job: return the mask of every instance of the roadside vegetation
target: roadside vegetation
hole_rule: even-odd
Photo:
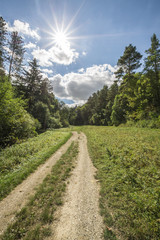
[[[78,152],[78,143],[73,142],[67,151],[54,166],[50,175],[47,176],[37,190],[36,194],[32,197],[27,205],[18,213],[16,217],[16,221],[11,225],[8,228],[4,234],[1,238],[3,240],[16,240],[20,239],[31,240],[42,240],[46,237],[50,236],[52,234],[51,229],[51,224],[54,220],[54,213],[58,206],[63,204],[63,197],[66,187],[66,181],[75,165],[75,162],[77,158]]]
[[[94,164],[98,170],[97,175],[101,185],[100,198],[100,202],[101,212],[104,218],[104,222],[106,227],[104,233],[105,239],[119,239],[142,240],[156,240],[160,239],[160,174],[160,130],[134,128],[99,127],[93,127],[89,126],[81,128],[83,132],[87,135],[89,151]]]
[[[6,148],[0,152],[0,173],[1,171],[0,180],[0,200],[7,196],[11,191],[15,187],[19,184],[31,173],[41,164],[46,161],[46,159],[50,157],[55,151],[69,139],[72,133],[61,130],[56,130],[54,131],[48,131],[39,135],[39,136],[32,138],[27,141],[20,144],[16,144]]]

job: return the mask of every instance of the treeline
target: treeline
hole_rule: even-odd
[[[31,60],[27,66],[24,66],[24,55],[25,51],[22,37],[17,32],[7,33],[6,23],[2,17],[0,17],[0,146],[3,147],[14,143],[22,139],[34,136],[39,132],[44,131],[48,128],[54,128],[65,127],[69,125],[68,120],[69,112],[68,107],[65,106],[63,102],[59,102],[55,97],[50,83],[48,78],[44,78],[40,70],[36,59]]]
[[[138,68],[143,64],[141,63],[142,55],[137,50],[135,46],[130,45],[125,48],[123,55],[119,59],[117,64],[119,69],[115,72],[116,78],[115,82],[110,87],[104,86],[103,89],[93,94],[83,106],[72,108],[71,112],[70,123],[74,125],[81,125],[85,124],[98,125],[115,125],[117,126],[124,123],[130,125],[135,125],[145,127],[156,127],[160,128],[160,43],[155,33],[151,38],[151,45],[149,49],[145,51],[146,55],[144,60],[143,69],[141,72],[137,72]]]

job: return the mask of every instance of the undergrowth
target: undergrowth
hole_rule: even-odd
[[[36,137],[32,138],[25,142],[20,144],[16,144],[6,148],[0,152],[0,173],[1,171],[0,180],[0,200],[7,196],[13,189],[15,187],[19,184],[31,173],[41,164],[46,161],[46,159],[50,157],[55,151],[69,139],[71,135],[71,133],[63,131],[48,131]]]
[[[160,240],[160,130],[134,128],[98,127],[87,126],[80,129],[87,135],[89,151],[94,164],[98,170],[97,177],[101,183],[100,202],[101,214],[103,215],[106,228],[104,234],[105,239],[150,240]]]
[[[78,151],[78,143],[72,143],[67,151],[54,166],[50,175],[47,176],[43,182],[39,187],[35,195],[31,198],[29,203],[16,215],[16,220],[13,224],[9,226],[7,230],[1,238],[1,240],[17,240],[21,239],[28,240],[42,240],[52,234],[51,228],[51,224],[54,219],[54,213],[58,206],[63,204],[63,195],[65,191],[66,187],[66,181],[75,165],[75,161],[77,157]]]

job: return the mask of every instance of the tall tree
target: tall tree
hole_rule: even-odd
[[[119,70],[116,72],[115,73],[118,79],[119,79],[127,73],[130,78],[130,75],[134,73],[135,70],[141,66],[140,59],[141,61],[142,55],[138,52],[136,51],[136,47],[131,44],[125,48],[125,50],[123,56],[120,57],[117,64],[119,66]]]
[[[25,86],[24,96],[27,100],[28,98],[28,108],[29,112],[32,112],[32,108],[35,102],[39,100],[39,96],[41,91],[41,86],[43,78],[40,69],[39,71],[39,66],[36,59],[34,58],[29,64],[29,68],[28,72],[26,69],[24,72],[24,76],[22,79],[22,84],[19,85]]]
[[[6,29],[6,24],[3,18],[1,16],[0,18],[0,75],[4,75],[4,66],[5,50],[4,48],[6,44],[6,36],[7,32]]]
[[[22,37],[18,35],[18,32],[12,32],[11,35],[11,40],[8,42],[9,44],[10,55],[9,60],[9,80],[13,72],[16,74],[14,75],[19,75],[22,69],[22,63],[25,50],[24,50],[23,46],[23,42]]]
[[[152,87],[153,93],[153,102],[155,106],[160,106],[160,43],[156,35],[157,34],[153,34],[153,35],[151,38],[151,47],[147,50],[146,51],[147,55],[148,55],[145,59],[145,70],[147,74],[147,75],[151,80]]]

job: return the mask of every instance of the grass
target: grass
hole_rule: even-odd
[[[20,144],[16,144],[10,147],[6,148],[0,152],[0,174],[1,172],[0,179],[0,201],[5,197],[19,184],[31,173],[41,164],[46,161],[46,159],[50,157],[55,151],[69,139],[72,133],[64,131],[48,131],[36,137],[32,138],[25,142]]]
[[[78,151],[78,143],[72,143],[67,151],[56,164],[52,169],[52,173],[46,177],[42,184],[39,187],[36,193],[32,198],[28,204],[16,215],[16,220],[13,224],[9,226],[7,230],[1,238],[3,240],[17,240],[21,239],[28,240],[42,240],[51,235],[52,233],[50,226],[54,219],[54,213],[58,206],[63,204],[63,197],[66,187],[66,180],[70,175],[72,170],[75,165],[75,161],[77,157]]]
[[[98,170],[97,175],[101,185],[100,200],[101,214],[103,215],[106,228],[104,235],[105,239],[149,240],[160,240],[160,130],[133,128],[99,127],[88,126],[80,129],[87,135],[89,151],[94,164]]]

